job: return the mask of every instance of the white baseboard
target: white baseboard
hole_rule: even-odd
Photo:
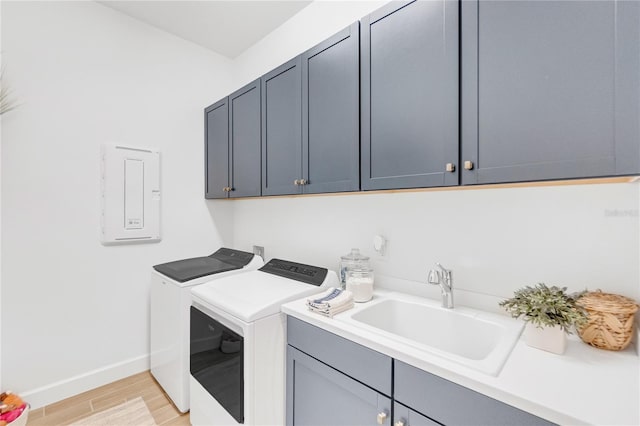
[[[104,367],[57,382],[35,389],[21,393],[21,397],[30,404],[32,409],[36,409],[59,401],[78,394],[144,371],[149,370],[149,355],[147,354]]]

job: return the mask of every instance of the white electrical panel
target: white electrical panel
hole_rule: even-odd
[[[156,150],[136,148],[132,147],[103,145],[101,155],[101,196],[102,200],[101,237],[102,243],[106,245],[131,243],[154,242],[160,241],[160,153]]]

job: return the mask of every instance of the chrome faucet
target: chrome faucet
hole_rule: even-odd
[[[428,283],[435,285],[440,285],[442,297],[442,308],[452,309],[454,307],[453,303],[452,282],[452,271],[445,268],[439,263],[435,264],[443,271],[441,272],[434,269],[430,270],[428,276]]]

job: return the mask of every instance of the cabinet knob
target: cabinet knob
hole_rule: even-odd
[[[474,167],[474,163],[471,161],[465,161],[464,164],[464,169],[467,170],[472,170]]]
[[[393,426],[404,426],[406,425],[404,420],[399,420],[393,424],[395,425]]]
[[[377,418],[377,422],[379,425],[383,425],[385,423],[388,416],[387,412],[383,411],[383,412],[378,413]]]
[[[228,192],[229,190],[229,188],[228,187],[224,187],[223,190],[223,192]]]
[[[454,163],[447,163],[446,166],[446,171],[449,172],[454,172],[456,168]]]
[[[298,186],[299,184],[300,186],[300,182],[297,178],[295,181],[294,179],[294,185]]]
[[[299,182],[300,185],[306,185],[308,182],[304,179],[300,179]]]

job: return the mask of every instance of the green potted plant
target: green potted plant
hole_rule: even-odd
[[[562,288],[554,286],[550,287],[543,283],[538,283],[535,287],[527,286],[514,292],[514,297],[503,301],[499,303],[513,318],[523,318],[526,323],[525,334],[526,343],[530,346],[558,354],[564,353],[566,346],[566,334],[570,334],[573,327],[579,328],[587,322],[587,313],[579,306],[575,304],[579,294],[573,295],[566,294],[566,287]]]

